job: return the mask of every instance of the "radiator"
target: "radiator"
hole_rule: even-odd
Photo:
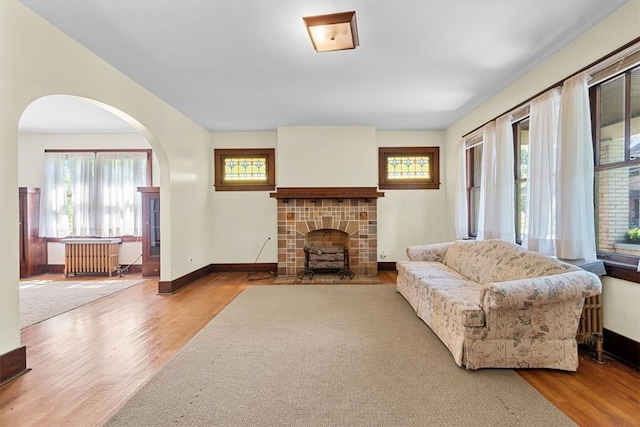
[[[71,273],[75,274],[80,273],[107,273],[110,278],[112,274],[119,271],[119,253],[120,239],[62,239],[61,242],[65,244],[65,278]]]
[[[596,352],[596,361],[603,363],[603,318],[601,300],[601,294],[586,298],[585,300],[576,338],[577,342],[581,344],[586,344],[595,348]]]

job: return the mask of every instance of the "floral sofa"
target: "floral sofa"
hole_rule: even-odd
[[[470,369],[491,368],[547,368],[574,371],[578,368],[578,357],[576,335],[585,298],[602,293],[599,276],[557,259],[523,249],[517,244],[499,240],[461,241],[407,247],[408,260],[397,262],[397,290],[408,301],[418,316],[428,325],[447,347],[452,354],[456,364]]]

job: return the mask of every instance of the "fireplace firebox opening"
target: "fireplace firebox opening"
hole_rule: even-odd
[[[347,277],[352,280],[355,274],[349,267],[348,233],[339,230],[329,229],[316,230],[310,231],[305,237],[304,256],[304,269],[298,272],[298,278],[303,279],[307,277],[312,280],[316,273],[337,273],[340,279]]]

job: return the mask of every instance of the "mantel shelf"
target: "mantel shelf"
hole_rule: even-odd
[[[347,199],[363,199],[368,202],[379,197],[384,197],[384,192],[378,192],[376,187],[279,187],[276,192],[270,193],[270,197],[281,200],[286,203],[291,199],[309,199],[313,200],[320,199],[336,199],[340,201]]]

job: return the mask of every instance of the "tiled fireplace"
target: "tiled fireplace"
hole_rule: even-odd
[[[346,234],[346,243],[349,259],[349,269],[357,276],[375,276],[377,272],[377,198],[385,196],[374,187],[342,187],[321,188],[314,187],[310,188],[280,188],[270,196],[277,199],[278,243],[278,276],[295,276],[305,269],[305,245],[309,245],[308,234],[315,231],[313,239],[325,237],[326,241],[332,240],[336,230]]]

